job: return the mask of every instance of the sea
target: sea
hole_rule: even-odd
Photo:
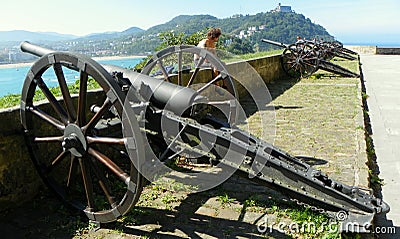
[[[6,67],[0,67],[0,97],[11,94],[20,94],[22,90],[24,80],[31,66],[27,65],[16,64],[14,65],[10,65]],[[130,58],[124,58],[104,60],[97,60],[101,64],[108,64],[118,66],[125,68],[131,68],[133,67],[143,60],[143,58],[134,57]],[[57,85],[57,80],[52,70],[48,70],[43,76],[43,79],[46,79],[46,84],[50,87]],[[65,77],[68,84],[74,83],[78,77],[78,72],[66,69],[64,72]]]

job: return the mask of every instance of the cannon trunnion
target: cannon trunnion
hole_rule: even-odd
[[[333,179],[302,161],[237,127],[237,118],[233,116],[240,111],[232,99],[214,102],[204,93],[206,88],[215,84],[206,84],[198,89],[169,82],[170,76],[163,71],[163,80],[150,77],[150,69],[145,75],[115,66],[102,65],[82,55],[45,49],[26,42],[20,45],[22,50],[40,56],[27,74],[21,96],[21,122],[25,130],[26,140],[32,160],[44,182],[65,202],[85,213],[90,220],[102,223],[113,221],[130,210],[139,198],[145,179],[152,180],[173,170],[166,163],[175,157],[207,158],[223,171],[219,174],[208,174],[203,182],[200,174],[197,181],[185,178],[184,181],[206,189],[212,185],[204,186],[204,181],[228,178],[232,173],[239,172],[254,181],[275,189],[289,196],[301,204],[310,205],[330,215],[340,212],[348,214],[345,222],[356,223],[362,230],[365,225],[370,225],[375,215],[388,212],[389,205],[362,189],[344,184]],[[203,49],[192,47],[190,52],[198,54],[207,61],[220,65],[219,74],[213,78],[213,82],[229,80],[229,72]],[[49,88],[43,78],[52,73],[59,88],[59,94]],[[69,85],[65,76],[69,70],[79,72],[79,81]],[[187,51],[188,47],[174,47],[173,52],[180,58],[180,51]],[[162,60],[163,54],[154,58],[154,64],[149,64],[149,69]],[[193,81],[200,67],[199,63],[191,76]],[[228,85],[227,91],[235,93],[235,89]],[[222,104],[231,104],[227,107],[218,107]],[[165,54],[171,54],[170,49]]]

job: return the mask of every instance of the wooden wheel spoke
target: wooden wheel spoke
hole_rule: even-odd
[[[61,92],[63,96],[64,101],[67,111],[68,117],[70,122],[76,121],[76,117],[75,108],[73,104],[72,98],[69,91],[61,65],[60,63],[57,63],[53,65],[54,70],[58,80]]]
[[[292,61],[287,60],[286,62],[285,60],[285,63],[290,64],[296,63],[296,61],[292,59],[289,59]]]
[[[68,123],[67,114],[57,100],[53,94],[49,89],[40,76],[38,79],[36,79],[37,84],[45,96],[48,100],[50,104],[58,115],[63,123],[66,124]]]
[[[115,206],[115,199],[113,195],[112,197],[111,191],[112,193],[111,188],[109,182],[104,174],[105,173],[101,170],[100,169],[97,164],[96,161],[91,159],[90,162],[89,160],[91,166],[93,169],[94,173],[96,176],[98,180],[98,182],[108,201],[110,205],[114,208]]]
[[[63,141],[64,137],[65,136],[48,136],[46,137],[36,137],[33,139],[35,143],[36,142],[59,142]]]
[[[79,163],[81,170],[82,177],[85,190],[86,198],[87,198],[88,208],[92,209],[93,207],[94,209],[94,199],[93,186],[92,179],[90,173],[90,169],[87,164],[87,159],[85,158],[78,158]]]
[[[295,63],[296,64],[292,64],[289,68],[288,70],[291,70],[296,68],[297,70],[297,64]]]
[[[44,169],[44,173],[47,175],[49,175],[56,167],[68,154],[66,151],[64,151],[60,153],[55,159],[51,161],[50,165],[49,165]]]
[[[182,59],[183,61],[182,56],[182,51],[179,51],[178,54],[178,78],[177,83],[178,85],[182,85]]]
[[[190,86],[192,84],[198,73],[202,64],[205,62],[206,58],[204,57],[200,57],[199,61],[195,67],[195,69],[188,82],[186,87]]]
[[[85,132],[93,128],[99,121],[104,114],[111,108],[112,104],[109,98],[106,98],[106,99],[102,106],[101,107],[85,126],[83,127],[83,131]]]
[[[77,120],[77,124],[80,126],[83,126],[86,122],[86,106],[87,94],[87,90],[88,74],[85,72],[81,71],[80,74],[80,84],[78,102]]]
[[[161,71],[163,75],[165,80],[169,82],[170,82],[169,76],[166,70],[166,69],[163,64],[161,60],[159,60],[158,59],[157,64]]]
[[[127,182],[129,179],[129,175],[126,173],[117,165],[108,157],[100,152],[90,147],[88,150],[88,153],[92,156],[99,161],[109,169],[118,177],[124,182]]]
[[[314,68],[316,67],[316,65],[311,63],[307,61],[306,62],[305,60],[304,65]]]
[[[87,136],[89,137],[86,137],[88,143],[91,144],[114,144],[123,145],[125,144],[125,140],[124,138],[120,138],[102,137],[93,137]]]
[[[73,180],[74,182],[75,177],[73,177],[73,174],[76,172],[73,170],[76,170],[76,165],[77,167],[76,162],[77,164],[76,159],[76,157],[72,155],[71,155],[69,171],[68,172],[67,185],[66,185],[68,189],[71,186],[72,182]]]
[[[306,53],[305,55],[304,53],[304,58],[309,56],[314,52],[310,50],[309,49]]]
[[[209,87],[213,84],[214,84],[218,81],[223,79],[222,76],[222,74],[218,74],[214,79],[210,81],[199,89],[198,88],[197,92],[200,93]]]
[[[29,106],[25,109],[27,110],[38,116],[38,117],[42,119],[48,123],[54,126],[58,129],[60,130],[64,130],[65,128],[64,124],[58,120],[51,116],[47,114],[38,108],[34,106]]]

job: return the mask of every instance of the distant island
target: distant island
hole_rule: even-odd
[[[298,35],[308,39],[318,38],[332,41],[334,37],[328,33],[326,29],[320,25],[314,23],[303,15],[295,12],[288,6],[278,6],[276,9],[266,12],[259,13],[254,15],[245,15],[237,14],[228,18],[220,19],[210,15],[180,15],[163,24],[157,25],[145,30],[136,27],[132,27],[122,32],[111,32],[91,34],[83,37],[79,37],[54,33],[43,33],[22,31],[0,32],[0,63],[4,64],[24,62],[35,60],[30,56],[20,52],[19,47],[20,42],[24,40],[28,40],[33,42],[55,50],[76,52],[94,57],[111,56],[138,55],[147,55],[151,54],[161,41],[158,37],[159,33],[171,31],[180,32],[187,34],[191,34],[212,27],[220,27],[223,32],[222,45],[236,44],[240,48],[241,45],[251,46],[241,49],[241,53],[246,53],[242,51],[256,52],[269,50],[273,47],[260,41],[264,38],[285,43],[293,43]]]

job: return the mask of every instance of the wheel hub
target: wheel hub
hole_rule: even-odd
[[[64,134],[64,138],[62,142],[62,146],[65,152],[66,151],[70,151],[72,155],[79,157],[82,157],[85,153],[87,149],[87,143],[84,135],[81,129],[77,125],[73,124],[69,124],[66,128]]]

